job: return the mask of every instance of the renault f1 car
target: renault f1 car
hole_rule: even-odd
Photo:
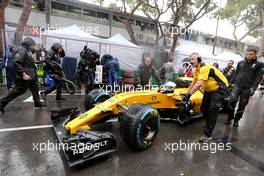
[[[200,116],[200,107],[203,95],[201,91],[198,91],[191,96],[190,101],[186,102],[183,101],[183,97],[187,92],[187,88],[177,88],[172,85],[170,88],[155,88],[148,90],[137,91],[118,93],[112,96],[102,89],[96,89],[87,94],[85,100],[85,108],[86,112],[82,113],[79,108],[73,108],[51,111],[51,117],[56,135],[60,143],[67,147],[64,152],[70,166],[76,166],[93,159],[107,155],[115,151],[116,145],[116,139],[110,132],[94,131],[93,129],[93,125],[106,122],[109,118],[118,117],[119,129],[122,139],[132,148],[136,150],[144,150],[150,147],[152,144],[159,131],[160,125],[160,116],[169,119],[184,123],[195,117]]]

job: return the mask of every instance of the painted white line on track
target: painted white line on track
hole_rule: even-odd
[[[34,96],[31,96],[29,97],[22,102],[34,102],[33,97]],[[40,101],[42,102],[45,101],[41,99]]]
[[[30,97],[26,98],[23,102],[34,102],[32,94]],[[73,94],[76,95],[83,95],[85,94],[78,93]],[[62,94],[62,96],[68,96],[71,94]],[[54,96],[57,94],[48,94],[50,95],[46,95],[49,96]],[[39,101],[44,101],[42,99]]]
[[[21,131],[26,130],[42,129],[47,128],[51,128],[54,126],[52,125],[41,125],[37,126],[30,126],[22,127],[6,128],[0,129],[0,133],[5,132]],[[108,123],[111,122],[117,122],[118,120],[118,118],[113,118],[115,119],[111,119],[107,121]]]
[[[30,130],[37,129],[50,128],[54,126],[51,125],[41,125],[37,126],[33,126],[21,127],[7,128],[0,129],[0,133],[3,132],[10,132],[15,131]]]

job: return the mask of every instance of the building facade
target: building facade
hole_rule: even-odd
[[[126,17],[126,14],[120,12],[120,10],[96,6],[96,5],[85,3],[80,1],[66,0],[35,0],[33,3],[32,9],[27,26],[37,26],[43,29],[57,29],[75,24],[82,28],[85,31],[97,36],[104,38],[108,38],[119,33],[130,40],[129,35],[124,25],[123,21]],[[137,42],[142,45],[150,47],[154,46],[156,35],[154,23],[147,18],[135,15],[131,21]],[[185,40],[207,45],[212,46],[214,43],[214,35],[206,34],[193,29],[189,29],[187,30],[181,31],[180,40]],[[24,0],[10,0],[9,4],[5,12],[6,24],[12,27],[16,27],[24,4]],[[234,51],[236,47],[236,41],[222,37],[218,37],[217,44],[218,47],[226,50]],[[169,48],[172,42],[172,37],[167,37],[160,41],[160,45]],[[245,44],[241,42],[241,49],[243,50]]]

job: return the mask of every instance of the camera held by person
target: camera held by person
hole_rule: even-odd
[[[84,47],[80,54],[81,59],[80,60],[78,64],[77,73],[77,77],[81,84],[81,92],[83,92],[87,93],[92,90],[93,90],[94,86],[94,82],[96,66],[100,64],[99,57],[100,59],[100,55],[95,51],[88,48],[86,47],[88,46],[84,46]]]

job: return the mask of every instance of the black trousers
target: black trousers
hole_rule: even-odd
[[[249,88],[245,88],[237,86],[235,86],[232,91],[229,98],[228,105],[228,119],[230,120],[235,119],[233,120],[238,121],[242,118],[244,110],[248,103],[250,97],[249,92]],[[238,101],[239,101],[238,107],[235,117],[234,114],[235,108]]]
[[[47,94],[48,94],[54,91],[55,89],[56,91],[56,99],[60,99],[62,95],[61,96],[62,92],[62,89],[61,91],[62,87],[62,81],[57,79],[53,78],[55,85],[52,87],[47,87],[44,92]]]
[[[16,77],[15,81],[15,85],[12,91],[5,97],[1,100],[2,105],[5,106],[11,101],[24,93],[29,89],[31,91],[33,98],[35,106],[37,106],[41,104],[39,95],[38,90],[39,92],[37,81],[36,79],[28,81],[23,80],[21,79],[17,79]]]
[[[211,93],[205,92],[204,94],[201,106],[201,111],[206,120],[206,124],[204,128],[204,134],[209,137],[211,137],[217,121],[218,112],[224,97],[222,94],[217,91],[215,92],[209,92]]]
[[[7,83],[7,87],[8,89],[12,88],[12,85],[13,87],[15,77],[14,73],[14,69],[9,67],[5,67],[6,73]]]
[[[86,94],[87,94],[94,89],[94,85],[95,73],[94,72],[90,72],[90,71],[86,73],[86,78],[85,87],[86,91],[85,89]]]

